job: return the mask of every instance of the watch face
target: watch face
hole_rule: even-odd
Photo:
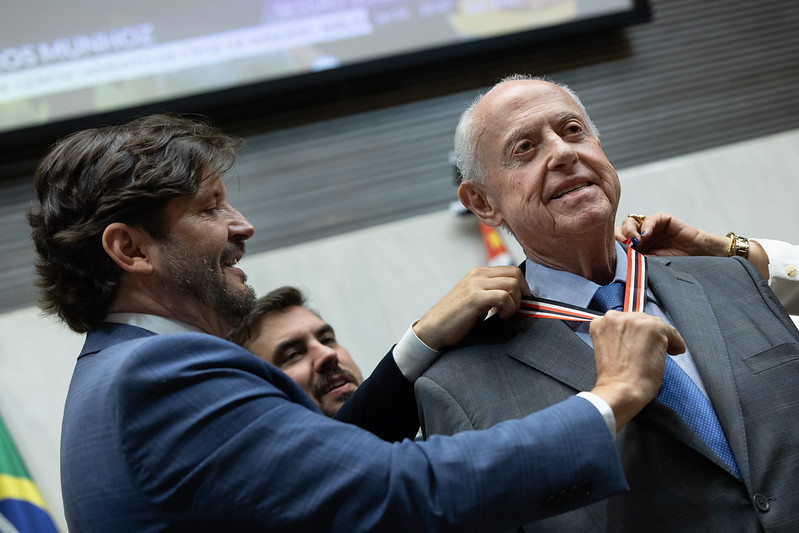
[[[730,243],[727,255],[728,257],[739,256],[744,258],[748,258],[749,246],[749,241],[747,238],[739,236],[730,231],[726,236],[726,237],[730,238]]]
[[[736,236],[735,241],[735,254],[744,258],[748,258],[749,247],[749,243],[748,239],[744,237]]]

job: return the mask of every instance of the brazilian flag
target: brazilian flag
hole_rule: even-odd
[[[3,422],[0,417],[0,532],[23,533],[59,533],[46,509],[38,490],[32,481]]]

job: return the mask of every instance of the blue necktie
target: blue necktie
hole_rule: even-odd
[[[733,471],[738,478],[742,478],[739,468],[711,404],[694,382],[671,357],[666,356],[665,372],[661,387],[656,397],[659,402],[675,411],[683,420]],[[589,307],[605,312],[609,310],[622,311],[625,291],[625,285],[619,282],[614,282],[598,288]]]

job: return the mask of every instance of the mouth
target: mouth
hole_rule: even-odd
[[[222,271],[233,275],[238,279],[240,279],[245,282],[247,281],[247,275],[238,265],[239,261],[243,258],[243,251],[233,248],[229,248],[223,253],[219,263]]]
[[[582,189],[592,185],[590,182],[584,182],[580,183],[567,186],[560,190],[550,198],[553,199],[558,199],[568,194]]]
[[[322,396],[330,394],[335,394],[344,391],[345,388],[349,388],[350,385],[352,385],[352,381],[348,377],[343,375],[339,375],[334,377],[327,381],[327,382],[322,390]]]
[[[233,258],[222,258],[220,262],[221,266],[224,267],[234,267],[239,261],[239,259]]]
[[[227,248],[220,259],[220,265],[223,267],[233,267],[237,265],[239,261],[243,258],[244,253],[243,250],[238,249],[234,247],[232,248]]]

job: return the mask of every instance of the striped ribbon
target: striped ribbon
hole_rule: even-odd
[[[519,313],[526,317],[537,318],[557,319],[570,321],[587,322],[603,315],[603,313],[556,301],[532,297],[523,297]],[[639,253],[630,246],[628,240],[627,265],[627,273],[624,304],[624,311],[643,311],[645,302],[646,286],[646,264],[643,255]]]
[[[672,410],[685,421],[688,427],[702,439],[719,458],[727,464],[738,479],[742,479],[741,472],[712,405],[698,387],[691,377],[686,374],[670,356],[666,361],[664,377],[656,398],[661,403]],[[533,298],[523,298],[520,313],[527,317],[548,318],[575,321],[589,321],[603,314],[594,311],[549,300]],[[624,311],[642,311],[644,307],[646,287],[646,268],[644,256],[632,249],[628,244],[628,264],[625,288]]]

